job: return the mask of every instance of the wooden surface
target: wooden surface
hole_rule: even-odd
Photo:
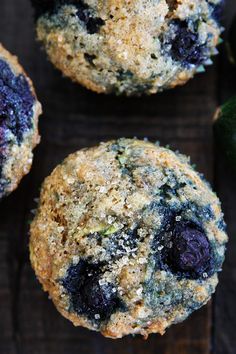
[[[34,164],[30,174],[25,178],[16,192],[2,202],[0,206],[0,354],[174,354],[236,354],[235,329],[236,325],[236,199],[235,176],[226,165],[218,148],[214,145],[212,133],[212,115],[218,105],[236,91],[236,69],[232,69],[226,59],[223,46],[219,57],[206,73],[197,77],[182,88],[149,97],[137,98],[127,98],[97,95],[79,87],[61,76],[46,59],[46,55],[40,49],[40,45],[35,41],[31,6],[28,0],[0,0],[0,41],[11,51],[17,55],[34,82],[39,98],[43,105],[44,113],[40,121],[41,143],[35,152]],[[221,281],[211,305],[207,305],[183,323],[170,328],[164,336],[151,335],[146,342],[141,338],[128,337],[116,341],[104,338],[100,335],[81,328],[76,328],[69,322],[60,316],[38,283],[30,266],[28,250],[28,233],[29,223],[33,216],[31,210],[37,207],[34,199],[38,197],[40,185],[55,165],[70,153],[82,147],[93,145],[102,140],[120,136],[134,137],[149,137],[191,156],[192,160],[213,184],[222,199],[227,222],[230,239],[224,270],[220,277]],[[235,0],[228,0],[227,5],[225,23],[228,24],[232,15],[236,10]]]

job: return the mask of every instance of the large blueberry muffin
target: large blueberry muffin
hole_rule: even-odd
[[[29,172],[32,163],[33,149],[39,141],[38,128],[38,117],[41,112],[41,106],[37,99],[31,82],[19,64],[16,57],[13,56],[0,45],[0,199],[14,190],[18,185],[23,176]]]
[[[225,231],[225,226],[219,200],[201,175],[194,171],[186,157],[148,142],[134,139],[120,139],[101,144],[97,147],[81,150],[71,155],[53,171],[43,184],[38,211],[31,226],[30,252],[32,264],[38,278],[60,312],[77,325],[101,332],[104,336],[117,338],[130,334],[164,333],[166,328],[173,323],[181,322],[191,313],[205,304],[210,298],[218,282],[217,273],[221,270],[227,238]]]
[[[129,1],[119,0],[100,1],[96,0],[31,0],[36,10],[36,26],[38,39],[43,43],[52,62],[67,76],[85,86],[97,92],[110,92],[132,94],[152,93],[183,84],[197,72],[204,72],[204,66],[211,63],[210,57],[217,53],[216,49],[222,29],[219,22],[222,0],[133,0]]]

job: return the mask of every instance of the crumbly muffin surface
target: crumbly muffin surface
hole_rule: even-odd
[[[225,231],[225,226],[219,200],[202,177],[191,166],[187,158],[170,150],[148,142],[134,139],[120,139],[101,144],[97,147],[81,150],[71,155],[59,165],[45,181],[41,193],[39,208],[31,227],[30,250],[32,264],[38,278],[60,312],[75,324],[97,331],[108,337],[115,338],[138,333],[146,336],[150,333],[164,333],[167,327],[182,320],[209,300],[217,284],[217,272],[221,270],[227,238]]]
[[[222,6],[222,0],[181,0],[177,1],[165,0],[133,0],[129,1],[119,0],[100,1],[96,0],[84,0],[44,1],[43,5],[37,0],[33,0],[36,10],[37,19],[36,24],[38,39],[42,41],[51,60],[65,75],[80,83],[88,88],[98,92],[114,92],[118,94],[125,93],[129,95],[147,93],[152,93],[183,84],[197,72],[203,72],[205,64],[211,64],[210,57],[215,54],[221,31],[219,20],[219,13]]]
[[[8,52],[0,45],[0,199],[15,189],[21,179],[30,169],[32,162],[32,150],[39,141],[38,128],[38,117],[41,112],[41,106],[37,99],[31,82],[24,72],[22,68],[18,63],[17,59]]]

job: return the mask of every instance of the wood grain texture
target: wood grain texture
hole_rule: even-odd
[[[28,0],[0,0],[0,40],[11,52],[16,53],[35,84],[38,96],[43,105],[44,113],[40,121],[41,143],[36,149],[33,167],[30,174],[25,178],[16,192],[2,202],[0,206],[0,354],[137,354],[210,354],[213,342],[215,354],[236,354],[232,350],[228,351],[224,344],[225,336],[221,336],[224,316],[221,310],[229,305],[224,300],[223,294],[230,282],[231,261],[227,260],[226,266],[214,305],[215,326],[213,330],[211,305],[206,306],[183,323],[170,328],[164,336],[151,335],[146,342],[141,338],[129,337],[116,341],[103,338],[100,334],[91,332],[85,329],[75,327],[57,313],[52,303],[42,291],[30,266],[28,250],[28,232],[29,222],[33,216],[31,210],[37,206],[34,199],[38,197],[40,185],[44,179],[58,163],[70,153],[82,147],[94,145],[100,141],[122,136],[133,137],[148,137],[152,140],[157,140],[191,156],[192,160],[210,181],[214,180],[212,121],[212,116],[224,89],[220,90],[221,80],[218,69],[224,70],[217,59],[214,66],[208,69],[204,75],[199,75],[184,87],[149,97],[131,98],[97,95],[82,88],[66,79],[47,61],[46,56],[34,38],[32,11]],[[216,167],[216,184],[225,200],[231,197],[230,192],[224,193],[224,185],[221,179],[222,170]],[[230,203],[225,205],[228,221],[233,220],[232,198]],[[230,336],[227,340],[227,345],[231,345]],[[233,223],[230,231],[235,230]],[[232,294],[228,297],[233,301]],[[224,351],[216,349],[222,347]]]
[[[221,284],[216,293],[214,307],[214,332],[213,345],[214,353],[219,354],[236,354],[236,337],[235,333],[236,323],[236,237],[236,175],[227,164],[224,156],[217,145],[215,143],[215,186],[222,201],[223,207],[228,228],[229,239],[228,248],[222,274],[220,278]],[[232,96],[236,96],[236,68],[231,65],[227,59],[227,54],[225,48],[221,48],[223,49],[220,56],[220,64],[219,87],[218,98],[221,105]],[[225,36],[227,39],[227,30],[231,23],[232,19],[236,14],[236,4],[235,0],[228,0],[227,7],[227,15],[225,18],[225,23],[226,31]]]

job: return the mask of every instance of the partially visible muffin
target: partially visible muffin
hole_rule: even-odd
[[[31,167],[33,155],[32,150],[39,143],[38,124],[38,117],[41,113],[41,106],[37,99],[30,79],[28,78],[23,69],[19,64],[16,57],[12,56],[0,43],[0,199],[16,189],[23,176],[28,173]]]
[[[133,139],[120,139],[101,144],[97,147],[81,150],[71,155],[59,165],[45,181],[41,193],[37,214],[31,226],[30,250],[31,262],[38,278],[60,312],[75,324],[100,332],[106,337],[117,338],[130,334],[141,334],[147,337],[149,333],[163,333],[171,324],[183,321],[191,313],[205,304],[210,298],[218,282],[217,272],[221,270],[227,238],[225,231],[225,226],[219,200],[203,177],[193,170],[187,158],[170,150],[145,141]]]
[[[223,0],[161,0],[157,1],[143,0],[110,0],[106,1],[90,0],[31,0],[36,10],[36,27],[38,39],[42,42],[53,64],[73,80],[94,91],[108,93],[113,92],[117,94],[138,95],[143,93],[150,94],[183,84],[191,78],[195,73],[204,71],[204,66],[211,63],[210,57],[217,53],[216,49],[222,29],[219,21]]]

